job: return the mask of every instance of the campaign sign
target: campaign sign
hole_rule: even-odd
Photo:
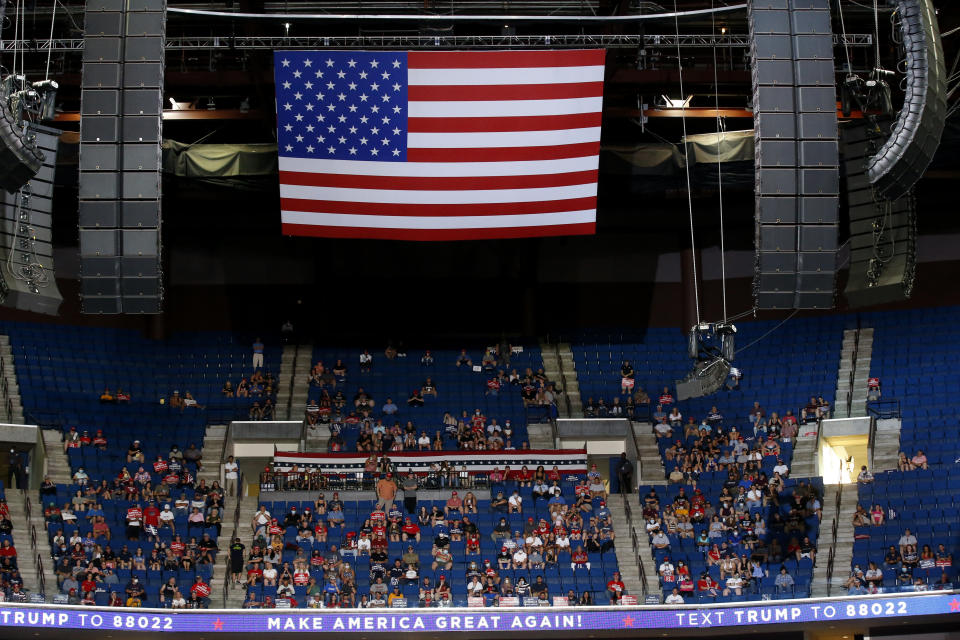
[[[193,633],[369,632],[374,631],[404,632],[477,631],[514,633],[519,630],[540,630],[571,631],[643,629],[681,630],[795,623],[858,621],[960,613],[960,599],[952,592],[923,593],[809,600],[766,601],[734,606],[699,606],[613,607],[516,609],[423,609],[245,610],[167,610],[3,604],[0,608],[0,625],[42,629],[112,630]]]

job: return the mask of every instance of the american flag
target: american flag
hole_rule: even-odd
[[[275,51],[275,71],[282,222],[284,234],[330,237],[417,240],[460,240],[586,234],[594,234],[604,66],[604,50],[463,51],[408,52],[404,51]]]

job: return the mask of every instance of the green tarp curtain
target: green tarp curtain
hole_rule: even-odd
[[[197,178],[217,178],[261,176],[276,175],[278,171],[277,146],[273,143],[239,144],[198,144],[190,145],[172,140],[165,140],[162,145],[163,157],[163,171],[180,177]]]

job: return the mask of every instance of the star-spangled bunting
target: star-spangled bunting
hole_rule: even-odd
[[[405,162],[407,150],[407,71],[405,54],[394,52],[342,51],[286,51],[281,54],[277,66],[277,85],[278,143],[283,154],[309,158]]]

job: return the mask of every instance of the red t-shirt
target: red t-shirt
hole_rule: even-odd
[[[160,512],[158,508],[154,506],[150,506],[143,510],[145,524],[150,525],[159,526],[159,518]]]
[[[619,593],[625,589],[625,585],[620,581],[614,580],[610,580],[607,584],[607,589],[614,592]]]
[[[209,585],[202,581],[194,584],[191,588],[191,593],[196,597],[208,597],[211,592]]]
[[[170,544],[170,548],[174,555],[178,556],[182,556],[185,550],[185,542],[173,540]]]

